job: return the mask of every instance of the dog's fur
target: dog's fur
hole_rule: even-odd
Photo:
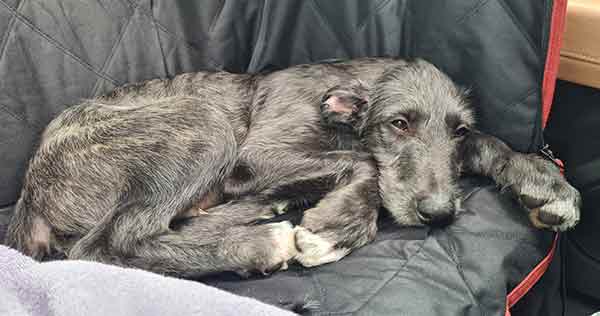
[[[561,231],[573,226],[579,220],[579,193],[566,182],[553,164],[537,156],[515,153],[496,138],[477,132],[465,92],[432,65],[422,60],[363,59],[346,62],[303,65],[267,74],[192,73],[180,75],[171,80],[154,80],[117,89],[112,94],[71,107],[52,122],[43,135],[41,145],[31,161],[6,243],[38,259],[58,251],[69,258],[101,261],[185,277],[220,271],[269,272],[283,267],[293,258],[308,267],[334,261],[374,239],[378,209],[382,203],[400,225],[421,225],[451,220],[460,198],[455,182],[461,173],[481,174],[493,178],[500,186],[511,189],[530,210],[535,224]],[[260,223],[290,209],[306,207],[299,227],[293,228],[289,222]]]

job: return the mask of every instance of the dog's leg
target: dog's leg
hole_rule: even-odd
[[[69,258],[98,261],[144,269],[160,273],[182,277],[195,277],[214,272],[233,271],[245,275],[253,271],[267,273],[287,266],[287,261],[296,255],[294,230],[290,222],[285,222],[257,225],[250,225],[257,220],[274,216],[270,206],[256,201],[245,200],[233,202],[213,207],[210,213],[182,220],[174,227],[161,227],[152,223],[144,223],[144,235],[140,234],[140,217],[152,221],[152,217],[144,217],[142,212],[152,212],[152,210],[140,205],[134,204],[122,205],[128,212],[117,212],[79,241],[69,253]]]
[[[354,156],[354,159],[346,160],[353,155],[340,154],[330,154],[327,159],[323,159],[323,164],[333,178],[333,187],[314,207],[305,211],[300,226],[296,228],[296,242],[299,252],[296,258],[298,262],[307,267],[315,266],[339,260],[352,250],[362,246],[373,240],[377,229],[376,224],[380,202],[377,190],[377,182],[376,169],[371,159],[361,159]],[[310,180],[304,183],[309,184]]]
[[[463,142],[459,154],[463,162],[462,167],[464,172],[484,175],[490,177],[500,186],[511,190],[530,211],[530,217],[534,225],[541,228],[549,228],[553,230],[565,230],[571,228],[579,221],[581,200],[579,192],[568,183],[560,173],[559,168],[549,161],[534,154],[524,154],[512,151],[507,145],[497,138],[477,132],[472,132]]]
[[[377,172],[375,164],[370,155],[351,151],[337,151],[313,155],[291,151],[280,151],[277,160],[264,159],[256,162],[262,164],[260,169],[273,171],[258,174],[254,183],[255,188],[264,188],[257,194],[265,201],[269,201],[279,213],[286,210],[286,205],[293,204],[305,205],[317,203],[314,207],[305,211],[300,228],[297,228],[297,245],[300,252],[297,257],[298,261],[307,266],[314,266],[338,260],[348,253],[351,249],[359,247],[371,241],[375,237],[377,213],[380,203],[377,187]]]

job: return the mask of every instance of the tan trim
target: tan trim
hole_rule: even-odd
[[[561,58],[558,78],[579,84],[593,87],[600,88],[600,64],[595,64],[580,60],[563,56]]]
[[[567,8],[567,12],[566,23],[561,52],[561,58],[558,76],[561,79],[571,81],[580,84],[600,88],[600,0],[569,0]]]

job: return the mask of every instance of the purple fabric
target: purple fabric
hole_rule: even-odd
[[[259,302],[253,299],[237,296],[200,283],[166,277],[140,270],[126,269],[98,263],[79,261],[59,261],[39,263],[12,249],[0,245],[0,315],[18,316],[23,315],[59,315],[63,316],[126,315],[242,315],[246,316],[263,315],[273,315],[290,316],[294,314]]]

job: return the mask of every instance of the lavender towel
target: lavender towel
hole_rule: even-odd
[[[273,315],[290,316],[294,314],[249,298],[237,296],[200,283],[166,277],[140,270],[126,269],[98,263],[79,261],[60,261],[39,263],[10,248],[0,245],[0,315],[20,316],[25,315],[39,316],[52,315],[70,316],[121,315],[175,315],[179,316],[190,315],[242,315],[246,316],[263,315]]]

